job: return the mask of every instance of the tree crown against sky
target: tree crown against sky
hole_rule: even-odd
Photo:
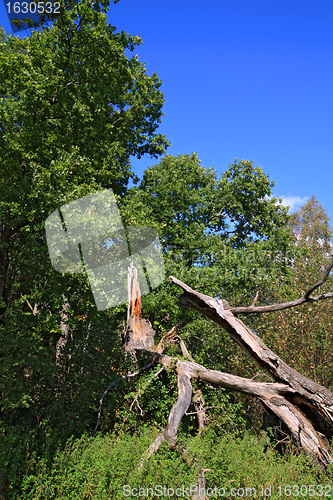
[[[67,8],[54,22],[52,26],[33,31],[30,37],[22,39],[1,33],[1,50],[0,69],[2,76],[0,87],[2,102],[0,113],[0,125],[2,132],[0,143],[2,152],[1,169],[7,176],[6,189],[28,175],[30,181],[41,176],[42,169],[48,169],[51,183],[56,188],[60,162],[70,157],[73,165],[68,177],[75,175],[76,184],[93,182],[97,186],[111,187],[120,194],[125,190],[130,173],[130,156],[157,155],[163,153],[168,143],[165,138],[156,132],[162,114],[163,96],[160,90],[161,83],[156,74],[148,76],[144,66],[135,56],[126,56],[140,43],[140,39],[115,30],[106,20],[106,16],[93,1],[67,2]],[[84,160],[91,164],[90,172],[79,167]]]
[[[272,232],[286,223],[287,219],[287,209],[279,204],[277,199],[271,197],[271,190],[274,185],[260,167],[254,167],[251,161],[234,161],[218,179],[216,171],[212,168],[208,169],[200,165],[200,160],[195,152],[190,155],[165,156],[159,164],[147,169],[144,173],[140,186],[132,191],[129,196],[145,198],[148,214],[152,213],[161,224],[163,228],[163,232],[168,234],[168,239],[177,239],[177,233],[179,241],[192,238],[196,238],[198,231],[217,234],[225,241],[235,246],[242,246],[247,242],[262,238],[267,239]]]
[[[329,218],[327,212],[319,201],[313,195],[300,209],[291,214],[289,225],[294,235],[298,241],[309,246],[322,246],[325,251],[329,250],[332,237],[332,230],[329,224]]]

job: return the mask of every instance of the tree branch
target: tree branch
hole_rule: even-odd
[[[281,385],[265,384],[209,370],[198,369],[198,378],[205,381],[256,396],[280,418],[286,425],[295,441],[313,455],[324,466],[333,461],[312,424],[297,406],[306,407],[311,415],[311,419],[317,424],[318,413],[330,424],[333,416],[333,393],[294,370],[265,345],[263,341],[233,314],[233,310],[226,307],[222,301],[197,292],[176,278],[170,276],[169,280],[178,285],[185,291],[179,299],[179,303],[185,307],[197,311],[220,325],[229,335],[231,339],[235,341],[269,374]],[[311,287],[310,292],[325,282],[333,266],[333,257],[321,280]],[[191,371],[191,377],[196,377]]]
[[[183,340],[177,335],[182,352],[182,354],[184,357],[189,359],[189,360],[194,362],[193,358],[192,357],[187,349],[187,348]]]
[[[177,434],[181,419],[186,413],[190,405],[192,396],[192,391],[191,378],[188,373],[181,371],[181,364],[178,363],[177,367],[178,375],[178,397],[177,401],[170,411],[168,422],[167,426],[163,432],[159,434],[143,456],[139,468],[140,470],[147,459],[149,459],[151,455],[157,451],[164,440],[168,440],[171,447],[175,447],[176,436]]]
[[[333,293],[322,294],[314,297],[310,297],[311,293],[317,288],[323,285],[326,281],[333,267],[333,256],[329,263],[327,267],[324,271],[322,278],[308,289],[301,298],[291,301],[279,304],[274,304],[266,306],[255,306],[256,298],[251,306],[239,307],[230,307],[230,311],[235,314],[244,313],[244,314],[253,313],[260,313],[271,312],[281,310],[298,306],[306,302],[311,302],[323,300],[333,298]]]
[[[312,398],[325,405],[333,408],[333,393],[324,387],[305,377],[289,366],[271,350],[269,349],[259,336],[254,334],[242,321],[235,317],[231,309],[225,309],[222,301],[208,296],[198,292],[192,289],[187,285],[176,278],[170,276],[169,280],[174,283],[179,285],[185,292],[179,299],[179,303],[183,306],[194,310],[198,312],[217,323],[229,334],[230,338],[243,348],[257,363],[264,370],[277,381],[287,383],[306,398]]]
[[[296,443],[308,451],[323,466],[333,461],[320,437],[312,424],[297,407],[294,403],[299,403],[299,398],[297,392],[290,384],[257,382],[252,379],[248,379],[206,368],[194,362],[175,359],[166,355],[146,350],[140,350],[143,354],[152,357],[166,368],[173,366],[176,362],[176,371],[187,377],[180,380],[185,388],[185,381],[189,388],[191,379],[196,379],[259,398],[262,403],[273,411],[289,430],[291,435]],[[182,417],[187,411],[191,398],[191,392],[183,388],[179,393],[178,400],[171,411],[167,428],[156,438],[143,457],[139,468],[141,468],[146,460],[157,451],[164,440],[171,439],[171,446],[174,446],[177,431]],[[303,399],[303,404],[315,405]],[[180,382],[178,377],[178,387]]]
[[[174,338],[180,330],[188,324],[191,320],[187,320],[187,321],[180,322],[175,325],[162,337],[157,346],[155,349],[155,351],[163,353],[163,346],[164,342],[168,342]]]

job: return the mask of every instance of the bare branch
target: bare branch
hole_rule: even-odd
[[[266,406],[277,415],[282,422],[287,426],[295,442],[316,458],[322,466],[333,462],[329,453],[313,425],[295,405],[300,401],[297,392],[290,384],[257,382],[252,380],[221,372],[207,369],[200,365],[189,361],[179,360],[160,354],[145,350],[144,353],[149,356],[153,356],[165,367],[172,366],[176,361],[176,370],[187,377],[188,384],[194,378],[233,390],[257,397]],[[165,439],[171,439],[171,444],[174,443],[179,424],[182,417],[187,411],[188,406],[184,402],[184,395],[189,398],[189,391],[182,390],[183,395],[179,394],[178,401],[171,411],[167,428],[154,441],[143,457],[140,466],[157,450]],[[319,410],[332,411],[332,408],[317,403],[315,394],[312,394],[312,404],[303,400],[303,403],[311,405]]]
[[[162,337],[157,346],[155,349],[155,351],[163,353],[163,346],[164,342],[168,342],[174,338],[180,330],[186,326],[191,320],[187,320],[187,321],[180,322],[175,325]]]
[[[199,427],[199,434],[200,436],[207,423],[206,408],[204,397],[201,390],[199,389],[194,392],[193,403],[194,403],[194,407],[196,410]]]
[[[26,302],[33,315],[36,316],[38,312],[38,305],[39,304],[35,303],[33,308],[29,301],[30,300],[26,299]],[[23,297],[22,293],[21,296]]]
[[[257,291],[256,295],[252,303],[252,307],[254,307],[258,299],[259,295],[259,291]]]
[[[328,265],[324,271],[323,275],[321,280],[320,280],[309,288],[308,290],[304,295],[305,298],[309,297],[312,292],[317,288],[325,283],[333,267],[333,255],[332,253],[332,257]]]
[[[185,344],[183,340],[178,336],[179,342],[182,352],[183,356],[187,358],[193,362],[195,362],[194,361],[187,349]]]
[[[198,363],[171,357],[165,354],[153,352],[142,348],[141,352],[148,357],[153,358],[153,361],[161,364],[166,369],[176,364],[176,371],[180,373],[186,373],[191,379],[195,379],[235,391],[240,392],[254,396],[262,396],[266,394],[267,398],[278,395],[295,394],[295,389],[284,383],[270,382],[260,382],[215,370],[208,369]]]
[[[278,382],[284,382],[289,385],[303,397],[312,401],[319,405],[333,408],[333,393],[326,388],[318,384],[304,376],[289,366],[279,357],[255,334],[241,321],[235,317],[231,309],[225,309],[221,300],[210,297],[194,290],[184,283],[176,278],[169,276],[170,281],[177,284],[184,290],[184,294],[180,296],[179,303],[183,306],[194,310],[205,316],[218,324],[229,334],[230,338],[243,348],[256,362],[259,366]]]
[[[160,434],[157,437],[145,453],[142,458],[139,468],[139,470],[150,456],[158,450],[162,442],[165,440],[169,441],[171,447],[175,446],[176,437],[181,419],[186,413],[191,403],[192,393],[191,378],[188,373],[184,373],[179,365],[177,368],[178,374],[178,397],[177,401],[170,411],[168,422],[166,429]]]
[[[232,313],[237,314],[242,313],[246,314],[251,313],[263,313],[276,311],[294,307],[298,306],[306,302],[311,302],[323,300],[333,298],[333,293],[322,294],[314,297],[310,297],[311,293],[317,288],[323,285],[326,281],[333,267],[333,256],[328,265],[324,271],[322,278],[308,289],[301,298],[291,301],[279,304],[274,304],[266,306],[260,306],[256,307],[255,305],[257,298],[257,294],[254,301],[251,306],[241,307],[232,307],[229,309]]]
[[[318,425],[318,416],[322,414],[330,427],[333,415],[333,393],[294,370],[265,345],[263,341],[232,313],[236,309],[226,309],[222,300],[207,296],[192,289],[186,284],[171,276],[170,281],[179,285],[184,291],[178,302],[185,307],[195,310],[218,324],[229,334],[230,338],[238,343],[257,363],[261,367],[276,380],[277,384],[262,383],[211,370],[204,369],[195,363],[181,361],[186,365],[190,378],[197,378],[210,383],[256,396],[282,420],[288,428],[295,442],[309,452],[325,468],[327,464],[333,462],[328,450],[311,422],[304,414],[301,407],[305,405],[313,421]],[[325,271],[321,280],[311,287],[310,292],[325,282],[333,266],[333,258]],[[311,300],[309,296],[302,299]],[[196,367],[196,374],[192,371]]]

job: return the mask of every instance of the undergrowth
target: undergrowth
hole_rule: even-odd
[[[271,447],[267,437],[259,437],[246,431],[242,436],[229,434],[221,435],[215,428],[208,428],[201,436],[191,437],[179,436],[179,443],[183,443],[182,453],[171,449],[163,442],[158,452],[153,456],[139,469],[141,457],[158,433],[157,429],[147,429],[140,435],[123,434],[117,437],[113,434],[101,435],[91,438],[85,435],[78,439],[69,439],[65,447],[59,450],[50,466],[41,458],[34,473],[28,473],[24,478],[20,500],[109,500],[145,498],[178,498],[191,499],[191,485],[196,485],[199,468],[211,469],[205,473],[207,497],[231,499],[244,498],[265,498],[273,500],[284,498],[313,498],[313,490],[319,496],[325,497],[325,493],[331,492],[332,476],[330,471],[324,473],[314,466],[304,454],[287,453],[282,456]],[[326,489],[309,490],[309,485],[324,485]]]

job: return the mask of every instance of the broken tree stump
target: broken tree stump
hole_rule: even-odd
[[[141,318],[141,299],[140,288],[138,280],[138,271],[132,264],[128,271],[128,307],[126,331],[124,336],[124,340],[123,344],[126,351],[132,352],[136,349],[141,349],[154,350],[154,331],[151,324],[148,320]]]

